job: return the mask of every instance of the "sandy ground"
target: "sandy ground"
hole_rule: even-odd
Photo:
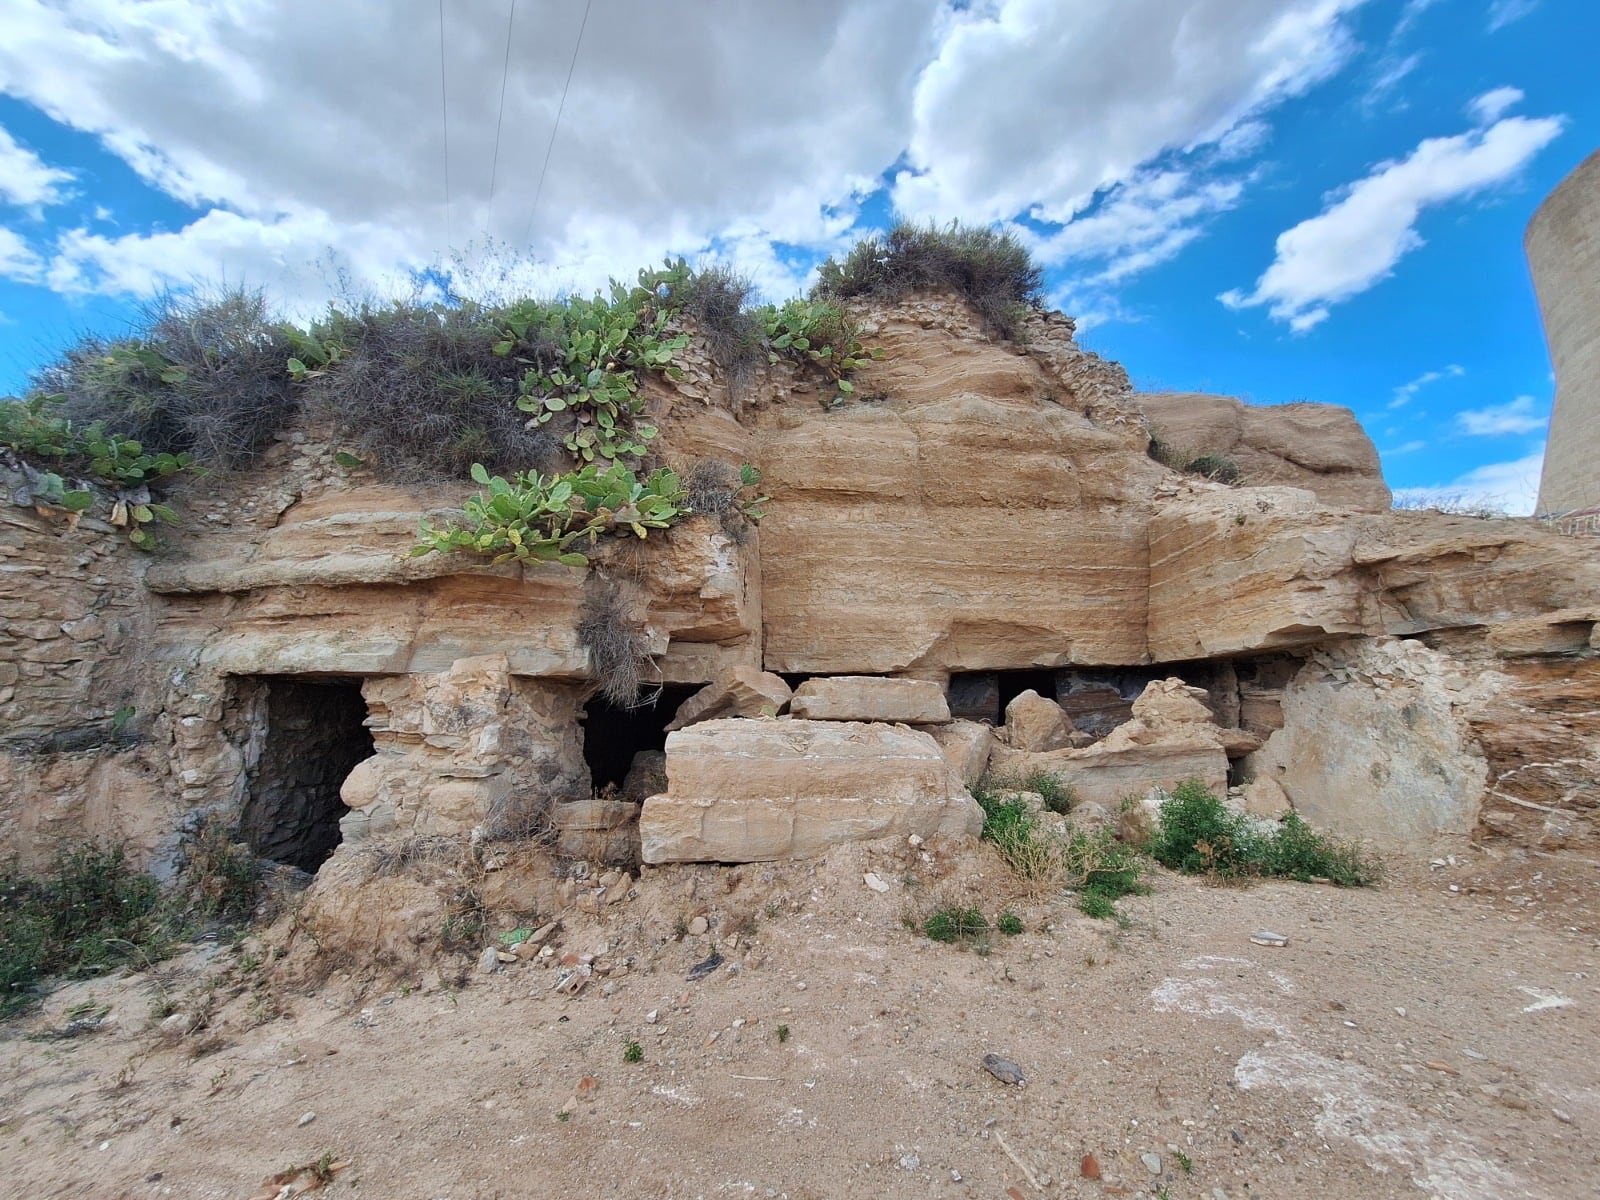
[[[1385,886],[1363,892],[1285,883],[1225,888],[1156,871],[1153,895],[1122,901],[1128,927],[1080,917],[1064,896],[1013,902],[1029,931],[993,940],[987,954],[931,943],[905,926],[941,898],[975,898],[992,918],[1008,898],[989,848],[951,849],[932,867],[903,845],[840,849],[822,863],[651,871],[633,899],[594,917],[565,913],[563,951],[599,950],[632,967],[567,998],[550,990],[558,969],[520,962],[492,975],[450,966],[413,984],[335,976],[313,992],[272,983],[259,943],[198,948],[156,975],[170,997],[216,980],[223,1003],[207,1028],[169,1044],[153,1026],[151,975],[72,984],[35,1016],[0,1029],[0,1194],[18,1197],[252,1197],[278,1194],[268,1176],[322,1158],[344,1164],[321,1194],[378,1197],[1019,1197],[1047,1196],[1536,1198],[1600,1196],[1600,975],[1597,970],[1595,863],[1462,848],[1455,866],[1395,865]],[[991,1051],[1023,1067],[1025,1086],[1003,1084],[980,1066]],[[701,981],[685,978],[716,940],[727,961]],[[72,1013],[110,1011],[91,1031],[60,1038]],[[708,935],[674,937],[675,925],[701,915],[712,923]],[[1282,949],[1250,942],[1264,928],[1290,937]],[[868,869],[890,884],[883,895],[862,884]],[[1101,1179],[1082,1178],[1084,1155],[1095,1155]]]

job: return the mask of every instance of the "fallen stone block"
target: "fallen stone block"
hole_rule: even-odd
[[[880,722],[915,724],[946,724],[952,719],[942,687],[933,681],[867,676],[836,676],[807,680],[795,691],[790,708],[793,716],[810,720]]]
[[[737,665],[719,673],[710,683],[683,702],[665,729],[670,732],[707,720],[740,717],[777,716],[789,703],[793,692],[780,676],[746,665]]]
[[[667,736],[668,792],[646,800],[639,826],[644,863],[689,861],[748,862],[811,857],[838,843],[895,836],[978,835],[983,813],[950,768],[936,741],[926,732],[882,724],[799,720],[761,721],[732,719],[702,723]]]

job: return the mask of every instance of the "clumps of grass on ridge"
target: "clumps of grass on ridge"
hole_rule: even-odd
[[[962,296],[974,309],[991,332],[1004,338],[1017,338],[1028,309],[1041,305],[1043,274],[1014,233],[953,223],[945,227],[899,222],[886,235],[868,237],[857,243],[841,261],[831,258],[823,264],[813,297],[836,299],[860,297],[896,301],[917,292],[947,290]]]

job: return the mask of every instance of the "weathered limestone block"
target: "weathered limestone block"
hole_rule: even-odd
[[[733,719],[702,723],[668,735],[668,792],[646,800],[640,821],[641,852],[645,863],[688,861],[748,862],[810,857],[837,843],[900,835],[976,835],[982,827],[982,812],[950,768],[936,741],[927,733],[896,726],[800,720],[760,721]]]
[[[994,731],[989,725],[967,720],[954,720],[948,724],[931,727],[929,731],[939,746],[951,768],[969,789],[980,781],[987,769],[994,742]]]
[[[1008,744],[1014,749],[1029,752],[1048,752],[1072,745],[1073,727],[1061,706],[1053,700],[1046,699],[1031,689],[1018,694],[1005,708],[1005,736]]]
[[[344,804],[369,816],[340,826],[353,833],[381,828],[391,822],[400,833],[460,834],[481,826],[490,836],[519,836],[544,829],[552,803],[589,793],[589,777],[582,755],[578,686],[530,679],[512,673],[506,654],[460,659],[445,673],[372,680],[364,686],[376,754],[355,767],[340,788]]]
[[[1356,514],[1321,507],[1308,492],[1285,488],[1235,489],[1208,486],[1193,489],[1159,508],[1150,526],[1149,654],[1155,661],[1179,661],[1319,643],[1331,637],[1397,635],[1490,624],[1591,605],[1600,588],[1600,562],[1589,548],[1528,521],[1480,519],[1421,513]]]
[[[791,406],[766,413],[759,462],[774,500],[762,525],[764,665],[773,671],[815,674],[898,674],[915,668],[959,672],[1145,661],[1146,515],[1162,469],[1129,445],[1126,431],[1103,426],[1049,397],[1060,389],[1031,359],[990,344],[945,351],[940,342],[910,338],[874,370],[887,400],[830,411]]]
[[[792,695],[791,688],[778,676],[749,665],[737,665],[720,672],[707,686],[683,701],[665,730],[670,732],[704,720],[735,717],[776,716],[786,708]]]
[[[943,689],[936,683],[926,680],[861,676],[837,676],[806,680],[794,692],[790,707],[794,717],[812,720],[879,722],[914,724],[943,724],[951,719]]]
[[[1466,834],[1476,824],[1486,785],[1487,765],[1463,710],[1499,686],[1492,673],[1465,672],[1454,659],[1417,642],[1377,638],[1312,655],[1283,694],[1284,725],[1243,763],[1248,777],[1275,781],[1296,809],[1312,826],[1396,849],[1420,849],[1441,834]]]
[[[1192,393],[1137,394],[1134,399],[1148,417],[1153,430],[1168,445],[1192,455],[1219,454],[1235,461],[1244,483],[1253,486],[1287,486],[1311,490],[1322,504],[1361,511],[1382,512],[1390,508],[1392,496],[1383,479],[1376,447],[1348,408],[1307,402],[1267,406],[1246,405],[1233,397]]]
[[[1150,725],[1196,723],[1213,724],[1213,714],[1205,703],[1206,693],[1204,689],[1185,684],[1180,678],[1171,677],[1150,682],[1131,706],[1132,716]]]

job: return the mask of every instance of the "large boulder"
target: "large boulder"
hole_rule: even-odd
[[[1476,825],[1489,771],[1468,719],[1469,708],[1500,691],[1501,681],[1492,673],[1467,672],[1452,657],[1412,640],[1369,639],[1313,655],[1283,692],[1284,726],[1243,762],[1250,778],[1271,780],[1311,825],[1394,849],[1421,849],[1442,834],[1466,834]]]
[[[1073,727],[1061,705],[1052,699],[1046,699],[1033,690],[1025,690],[1017,696],[1005,707],[1005,732],[1008,743],[1015,749],[1031,752],[1045,752],[1064,748],[1072,744]]]
[[[668,791],[645,801],[639,827],[643,862],[748,862],[811,857],[837,843],[894,836],[978,835],[983,815],[929,734],[901,726],[801,720],[760,721],[729,719],[698,724],[669,734],[666,742]]]
[[[971,788],[981,780],[988,766],[994,742],[994,731],[988,724],[967,720],[956,720],[944,725],[931,727],[929,731],[942,750],[949,765],[967,787]]]
[[[806,680],[796,690],[790,705],[794,717],[815,720],[881,722],[915,724],[942,724],[950,721],[951,716],[943,690],[939,684],[925,680],[863,676],[839,676]]]

